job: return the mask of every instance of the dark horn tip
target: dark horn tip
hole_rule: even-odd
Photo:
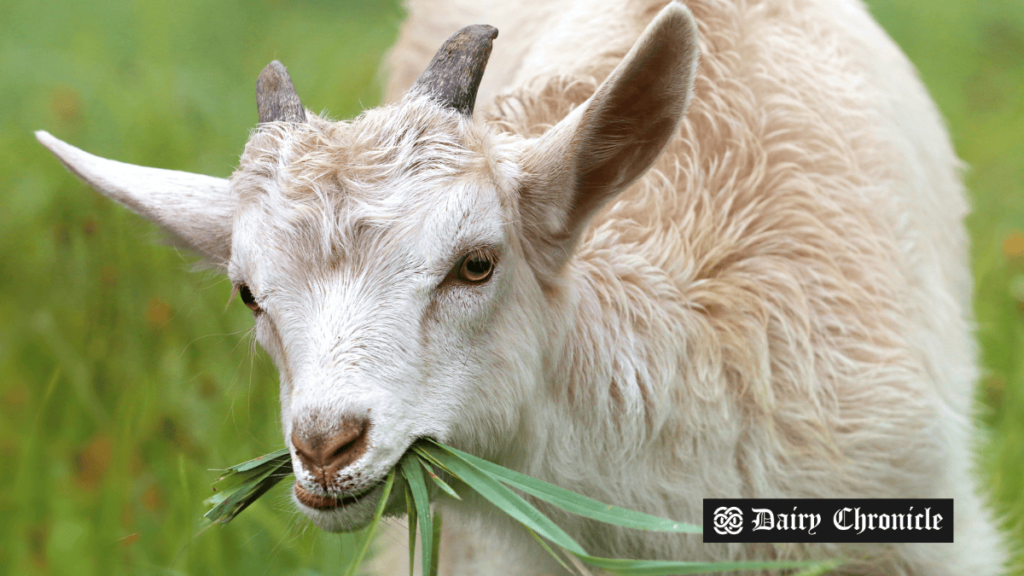
[[[286,121],[296,123],[305,123],[306,119],[304,108],[287,71],[283,64],[277,60],[273,60],[259,74],[256,87],[259,122],[263,123],[277,121]]]
[[[426,95],[441,105],[468,116],[472,115],[479,86],[493,46],[492,42],[498,35],[498,29],[489,25],[477,24],[464,27],[447,39],[435,55],[428,66],[415,83],[411,91]]]
[[[498,37],[498,30],[496,27],[484,24],[478,24],[465,27],[463,31],[478,35],[492,41]]]

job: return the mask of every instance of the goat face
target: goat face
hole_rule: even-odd
[[[508,437],[516,427],[517,409],[536,373],[537,321],[530,317],[541,297],[514,239],[515,146],[422,99],[369,112],[351,123],[329,123],[313,117],[305,124],[264,125],[249,143],[231,185],[240,199],[227,273],[254,311],[257,339],[278,365],[281,376],[282,426],[295,460],[297,503],[321,528],[332,530],[356,528],[370,518],[382,480],[416,438]]]
[[[496,31],[486,26],[469,26],[447,42],[400,104],[368,111],[350,123],[332,123],[305,112],[283,67],[274,61],[256,82],[260,123],[230,180],[128,165],[91,156],[40,131],[36,136],[78,176],[105,194],[154,221],[228,274],[243,300],[254,312],[257,338],[281,370],[282,424],[297,476],[294,492],[299,507],[321,528],[332,531],[357,529],[368,521],[381,496],[381,481],[415,440],[427,436],[497,459],[514,440],[522,417],[537,409],[574,302],[568,260],[591,215],[648,170],[677,130],[690,99],[698,56],[695,25],[686,7],[673,2],[663,10],[593,96],[537,139],[524,139],[472,121],[476,90]]]

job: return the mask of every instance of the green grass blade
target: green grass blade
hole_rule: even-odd
[[[223,492],[219,498],[217,494],[213,496],[206,502],[216,505],[203,516],[210,520],[227,523],[236,515],[234,511],[248,501],[252,503],[250,497],[258,491],[261,496],[266,490],[260,491],[261,486],[270,479],[268,489],[279,481],[271,479],[271,472],[267,472],[262,475],[244,484],[235,487],[231,490]]]
[[[407,521],[409,533],[409,568],[410,576],[414,575],[415,551],[415,542],[417,531],[416,525],[417,523],[417,511],[409,484],[407,478],[405,489],[407,516]]]
[[[540,512],[528,502],[509,488],[475,466],[436,445],[426,445],[423,449],[453,472],[456,477],[494,505],[500,510],[557,545],[579,555],[586,555],[586,551],[556,524]]]
[[[384,510],[388,503],[396,475],[393,469],[389,474],[385,482],[381,498],[370,523],[367,527],[359,544],[357,554],[345,572],[345,576],[352,576],[361,565],[381,519]]]
[[[440,511],[435,511],[432,522],[433,542],[430,554],[432,562],[432,571],[429,576],[437,576],[439,565],[439,552],[441,537],[440,538],[441,533],[442,517]]]
[[[529,533],[542,547],[552,557],[569,573],[574,573],[574,572],[544,539],[539,536],[532,530],[527,527],[524,527]]]
[[[229,492],[219,492],[214,494],[203,502],[206,504],[212,506],[216,506],[228,498],[232,494]]]
[[[419,459],[420,463],[424,468],[429,476],[439,488],[447,494],[457,500],[461,501],[461,497],[442,479],[436,474],[425,459]]]
[[[249,492],[243,500],[238,503],[238,505],[231,510],[229,515],[222,519],[220,523],[225,524],[231,521],[272,488],[284,478],[272,475],[257,485],[256,488]]]
[[[357,545],[357,553],[345,574],[352,575],[362,563],[401,472],[402,484],[396,489],[405,493],[410,532],[410,574],[414,569],[415,535],[419,525],[424,575],[435,576],[438,570],[441,519],[439,514],[431,514],[425,471],[442,491],[456,498],[458,494],[434,472],[434,466],[448,473],[523,525],[545,550],[567,570],[573,572],[547,541],[560,546],[579,569],[585,571],[575,558],[613,574],[624,576],[662,576],[730,571],[803,569],[797,576],[822,576],[844,563],[839,560],[824,562],[735,562],[717,563],[616,559],[591,556],[565,532],[511,488],[518,489],[573,513],[603,522],[632,528],[678,532],[700,531],[699,527],[672,521],[607,505],[497,465],[445,445],[432,442],[417,444],[390,474],[385,482],[382,498],[371,521]],[[286,449],[228,468],[214,484],[215,494],[205,501],[214,507],[203,516],[211,523],[227,523],[271,488],[292,473],[291,460]]]
[[[229,494],[238,490],[241,486],[252,483],[268,477],[272,474],[276,472],[276,468],[269,467],[255,469],[239,473],[231,472],[219,478],[210,487],[218,494]]]
[[[287,460],[290,467],[290,454],[287,448],[276,451],[230,467],[226,470],[229,472],[243,472],[264,466],[280,464],[280,461]]]
[[[224,524],[229,522],[274,486],[292,473],[290,456],[287,450],[281,450],[229,467],[211,486],[217,492],[205,501],[213,507],[203,516],[209,521]]]
[[[400,464],[404,475],[413,495],[420,527],[421,554],[423,569],[423,574],[427,575],[431,574],[431,553],[434,537],[432,529],[431,513],[429,505],[429,498],[427,488],[418,459],[414,456],[403,457]]]
[[[424,450],[427,440],[413,445],[412,449],[417,455],[421,457],[421,460],[430,464],[442,470],[451,476],[456,478],[456,475],[432,455]],[[445,446],[441,444],[437,444],[440,446]]]
[[[506,468],[448,446],[434,443],[438,447],[451,453],[505,484],[572,513],[606,523],[636,529],[655,531],[686,533],[703,533],[700,526],[675,521],[602,503],[598,501]]]

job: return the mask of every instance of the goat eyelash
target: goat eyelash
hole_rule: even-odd
[[[488,281],[492,276],[497,263],[497,257],[495,251],[491,249],[477,249],[469,252],[460,260],[455,271],[458,279],[463,282],[471,284],[482,284]]]

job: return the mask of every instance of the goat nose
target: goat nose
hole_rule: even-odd
[[[340,424],[338,431],[324,432],[312,431],[303,433],[293,432],[291,439],[297,455],[304,467],[324,489],[331,489],[330,485],[338,472],[358,460],[368,449],[367,434],[369,424],[367,420],[343,420]]]

